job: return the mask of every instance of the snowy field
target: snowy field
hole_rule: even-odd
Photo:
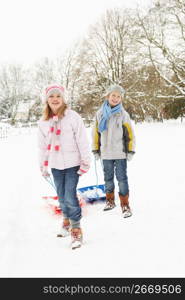
[[[54,215],[48,210],[42,197],[44,195],[55,195],[54,189],[40,176],[37,160],[37,149],[36,128],[23,134],[0,140],[0,165],[1,169],[0,180],[1,185],[0,218],[0,277],[137,277],[185,277],[185,242],[184,238],[185,218],[185,137],[185,124],[178,121],[171,121],[162,123],[150,123],[136,124],[135,129],[137,141],[136,155],[132,161],[128,163],[128,171],[130,190],[130,203],[134,215],[130,218],[124,219],[121,214],[118,197],[116,199],[116,207],[113,211],[103,212],[104,203],[86,205],[83,209],[82,225],[84,236],[84,244],[82,248],[74,250],[70,250],[70,237],[62,238],[56,237],[60,224],[60,217]],[[80,179],[78,188],[96,184],[96,180],[93,157],[90,171]],[[98,162],[98,184],[103,183],[103,176],[100,162]],[[90,138],[90,129],[87,130]]]

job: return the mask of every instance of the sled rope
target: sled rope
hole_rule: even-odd
[[[95,174],[96,176],[96,190],[98,187],[98,177],[97,168],[96,159],[94,158]]]
[[[51,176],[44,176],[45,179],[54,189],[56,192],[56,188],[52,179]]]

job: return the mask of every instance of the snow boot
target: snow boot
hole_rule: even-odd
[[[69,219],[65,218],[63,221],[63,223],[60,229],[60,231],[57,235],[57,237],[65,237],[70,235],[70,224]]]
[[[71,245],[72,249],[80,248],[82,244],[82,232],[81,228],[72,228],[71,231],[71,238],[72,242]]]
[[[113,209],[115,206],[114,192],[110,193],[106,193],[106,205],[104,209],[104,211],[107,211]]]
[[[126,218],[132,216],[132,213],[129,205],[129,201],[128,200],[129,196],[128,194],[124,196],[120,194],[119,194],[121,209],[122,209],[123,217]]]

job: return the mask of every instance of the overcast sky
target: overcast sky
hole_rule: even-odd
[[[0,21],[0,35],[1,39],[0,56],[0,64],[5,63],[31,63],[43,57],[55,58],[63,52],[79,37],[83,35],[87,30],[89,25],[95,23],[98,18],[109,8],[116,7],[135,7],[137,2],[140,5],[149,6],[152,0],[29,0],[0,0],[0,10],[1,14]]]

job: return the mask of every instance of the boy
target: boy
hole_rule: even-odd
[[[124,95],[125,91],[120,85],[111,85],[106,91],[104,95],[105,100],[101,108],[97,111],[93,128],[93,141],[92,150],[96,159],[101,157],[103,164],[106,198],[106,205],[103,211],[112,210],[115,206],[115,198],[114,171],[118,182],[120,203],[122,211],[124,217],[130,217],[132,214],[129,203],[129,190],[127,172],[127,161],[131,160],[135,152],[135,138],[129,115],[124,109],[121,103]]]

